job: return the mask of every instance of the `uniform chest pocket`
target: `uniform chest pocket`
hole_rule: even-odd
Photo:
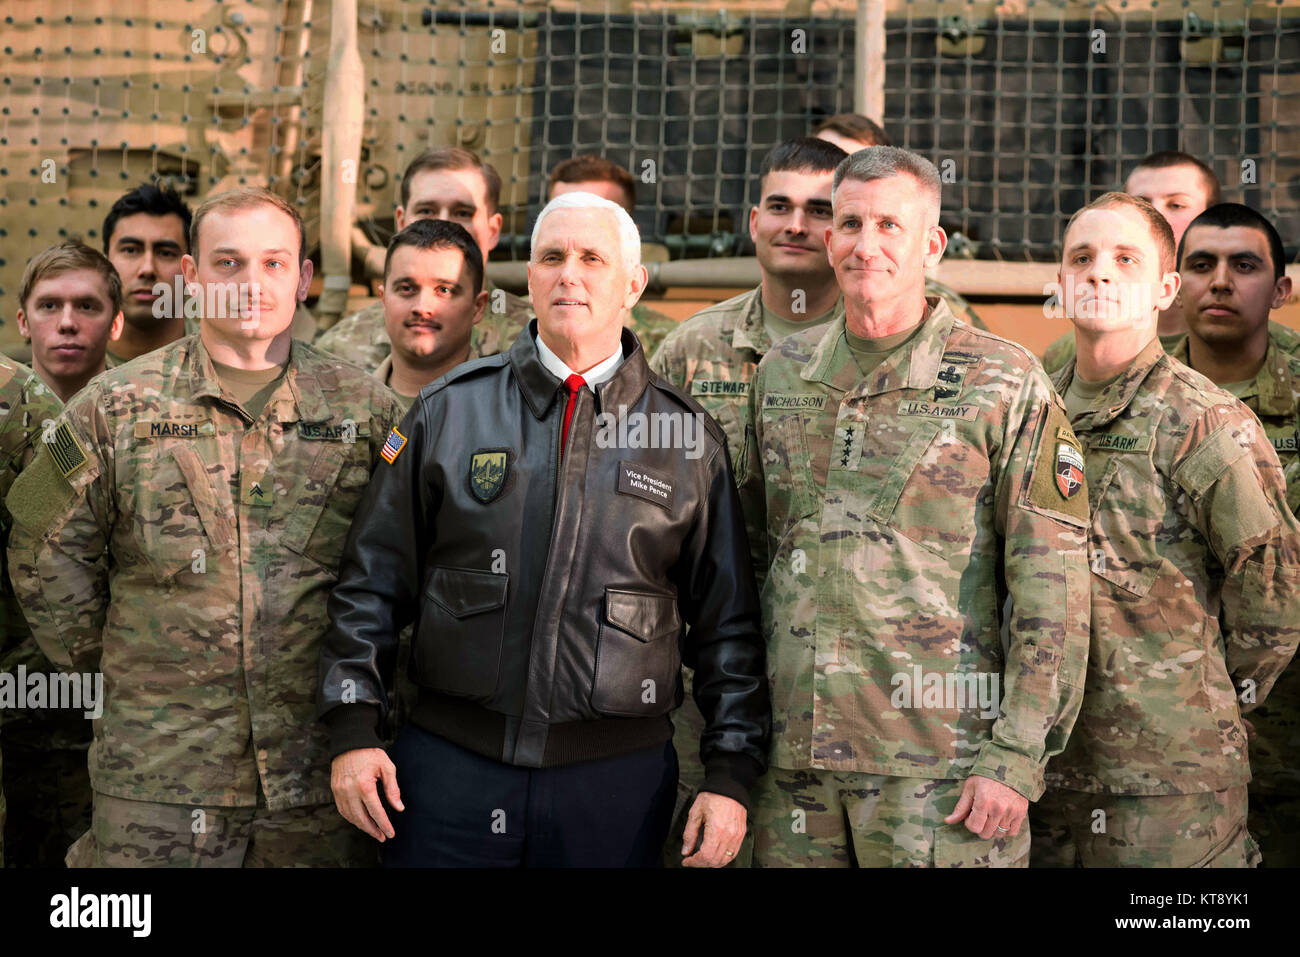
[[[508,576],[471,569],[435,566],[426,586],[420,612],[417,635],[412,647],[415,678],[420,684],[451,693],[474,697],[489,697],[495,690],[498,680],[504,631]]]
[[[1115,586],[1114,596],[1118,602],[1134,601],[1146,598],[1160,574],[1163,563],[1152,542],[1150,531],[1138,527],[1139,519],[1123,500],[1123,486],[1150,480],[1144,477],[1128,475],[1122,464],[1121,454],[1112,454],[1101,471],[1101,477],[1094,486],[1090,485],[1092,518],[1089,535],[1089,562],[1092,574]],[[1158,500],[1164,502],[1162,492]]]
[[[592,707],[600,714],[619,716],[655,716],[664,714],[676,706],[676,694],[680,671],[679,641],[682,625],[675,596],[605,588],[605,613],[599,631],[592,691]]]
[[[220,501],[202,460],[191,447],[177,444],[164,454],[153,457],[148,475],[135,480],[135,535],[142,554],[158,582],[165,584],[186,573],[202,574],[212,554],[232,547],[236,538],[229,505]]]
[[[796,523],[816,512],[816,487],[818,479],[813,472],[801,414],[793,412],[766,416],[763,425],[764,434],[759,452],[766,491],[768,530],[773,540],[769,554],[775,554],[775,547]]]
[[[959,436],[955,422],[923,422],[916,427],[892,462],[882,482],[878,485],[867,509],[870,518],[889,525],[913,542],[938,555],[946,557],[969,551],[977,530],[977,506],[988,485],[989,462],[982,450]]]
[[[355,443],[322,443],[305,476],[286,492],[281,507],[288,509],[281,539],[282,545],[332,571],[337,571],[353,516],[370,478],[370,464],[365,455],[369,444],[359,441]]]

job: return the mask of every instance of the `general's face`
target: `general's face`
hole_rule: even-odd
[[[116,222],[110,242],[108,257],[120,276],[123,290],[123,310],[125,321],[135,327],[152,328],[173,316],[154,317],[153,306],[158,296],[153,289],[159,283],[174,289],[176,277],[182,274],[181,260],[188,247],[181,217],[174,214],[158,216],[147,213],[135,213],[121,218]],[[176,304],[177,316],[184,302]]]
[[[474,294],[471,274],[461,251],[454,247],[418,248],[403,244],[393,252],[382,294],[386,328],[395,350],[423,365],[437,365],[461,355],[468,349],[474,325],[481,319],[488,299],[487,291]]]
[[[203,218],[194,254],[183,257],[186,283],[198,282],[201,287],[204,323],[228,340],[266,340],[275,338],[290,327],[298,301],[305,299],[312,275],[312,264],[308,259],[299,265],[299,233],[290,215],[267,203],[228,211],[215,209]]]
[[[1169,306],[1177,289],[1177,273],[1161,274],[1159,248],[1146,219],[1136,210],[1122,206],[1087,210],[1070,226],[1064,241],[1064,254],[1059,276],[1063,291],[1066,314],[1079,328],[1096,333],[1144,330],[1148,325],[1153,330],[1160,310]]]
[[[32,340],[33,363],[40,372],[52,378],[73,380],[88,377],[103,368],[107,343],[120,335],[123,322],[122,313],[114,312],[104,278],[95,269],[74,269],[43,278],[36,282],[27,300],[16,316],[20,333]]]
[[[1174,234],[1176,248],[1191,221],[1208,207],[1209,198],[1201,171],[1194,166],[1182,165],[1157,169],[1141,168],[1134,170],[1127,180],[1125,192],[1143,199],[1152,204],[1169,223]]]
[[[553,199],[566,193],[577,192],[587,192],[608,200],[622,206],[631,216],[634,212],[635,203],[617,183],[604,180],[594,180],[571,183],[558,182],[552,187],[549,199]]]
[[[631,271],[624,265],[615,216],[611,210],[598,208],[556,209],[543,219],[528,268],[529,292],[541,329],[551,336],[568,342],[601,337],[622,324],[622,312],[634,306],[645,284],[645,268],[638,266]]]
[[[1180,272],[1182,283],[1180,295],[1183,315],[1193,333],[1205,342],[1229,344],[1248,338],[1267,325],[1270,310],[1282,306],[1290,292],[1290,278],[1276,279],[1267,237],[1261,230],[1245,226],[1222,228],[1210,225],[1195,225],[1187,231]]]
[[[397,207],[396,222],[398,231],[413,222],[423,219],[435,219],[456,222],[465,228],[475,239],[486,263],[490,251],[497,245],[502,223],[502,214],[490,212],[487,197],[487,185],[481,172],[476,169],[457,169],[453,170],[422,170],[412,178],[408,205]]]
[[[936,212],[913,176],[902,174],[866,182],[843,180],[835,194],[833,225],[826,230],[829,259],[845,297],[862,305],[886,303],[924,297],[925,270],[939,261],[947,244],[946,234],[934,221]]]
[[[832,222],[831,187],[833,173],[815,173],[776,171],[764,176],[759,206],[751,208],[749,227],[758,260],[764,272],[778,276],[789,283],[804,282],[818,284],[832,281],[833,275],[827,259],[826,234]]]

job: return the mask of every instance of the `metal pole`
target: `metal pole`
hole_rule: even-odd
[[[323,329],[332,326],[344,312],[351,283],[351,230],[354,214],[364,107],[364,73],[357,45],[357,0],[331,0],[330,43],[322,113],[328,120],[323,124],[320,229],[321,258],[324,287],[317,306],[318,325]]]
[[[886,0],[858,0],[855,19],[855,46],[854,107],[855,111],[884,126],[885,38]]]

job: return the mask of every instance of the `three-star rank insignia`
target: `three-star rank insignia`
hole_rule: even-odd
[[[1083,487],[1084,473],[1084,458],[1077,448],[1058,439],[1055,466],[1055,476],[1057,488],[1063,499],[1069,500]]]
[[[508,471],[509,459],[508,449],[483,449],[475,452],[471,459],[468,479],[470,490],[474,497],[483,504],[488,504],[497,498],[504,486]]]

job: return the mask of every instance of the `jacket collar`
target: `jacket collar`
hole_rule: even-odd
[[[542,419],[563,389],[563,383],[543,365],[536,344],[538,319],[533,318],[517,338],[508,355],[518,386],[536,419]],[[640,343],[631,331],[624,327],[621,338],[624,359],[612,377],[597,387],[595,391],[601,408],[608,409],[634,405],[649,383],[649,370]]]
[[[1279,345],[1270,327],[1264,363],[1256,374],[1255,381],[1259,414],[1280,417],[1295,415],[1298,407],[1297,394],[1300,389],[1300,378],[1293,374],[1288,355]],[[1169,351],[1171,357],[1190,367],[1189,343],[1187,335],[1183,335]]]
[[[935,385],[945,347],[956,320],[945,300],[937,296],[926,297],[926,314],[919,332],[904,346],[894,351],[865,379],[848,345],[846,334],[846,319],[843,309],[831,323],[801,372],[802,379],[819,382],[830,388],[859,396],[872,396],[899,389],[928,389]]]
[[[732,333],[732,347],[736,350],[750,350],[760,358],[771,351],[774,344],[763,320],[761,293],[761,285],[749,293],[740,317]],[[844,300],[842,295],[838,298],[828,325],[833,325],[837,318],[842,320],[844,312]]]
[[[1138,391],[1153,369],[1163,361],[1167,364],[1169,360],[1158,338],[1153,337],[1151,341],[1133,360],[1130,365],[1119,377],[1109,384],[1075,420],[1078,428],[1089,429],[1099,428],[1115,419],[1130,405]],[[1052,379],[1057,392],[1063,397],[1075,373],[1078,356],[1074,356]]]
[[[311,423],[331,421],[332,414],[319,378],[319,364],[302,342],[291,339],[285,378],[268,401],[274,420],[282,422],[300,421]],[[224,392],[209,353],[200,335],[194,335],[182,361],[182,370],[177,383],[177,397],[195,400],[206,398],[217,399],[234,404],[234,398]]]

